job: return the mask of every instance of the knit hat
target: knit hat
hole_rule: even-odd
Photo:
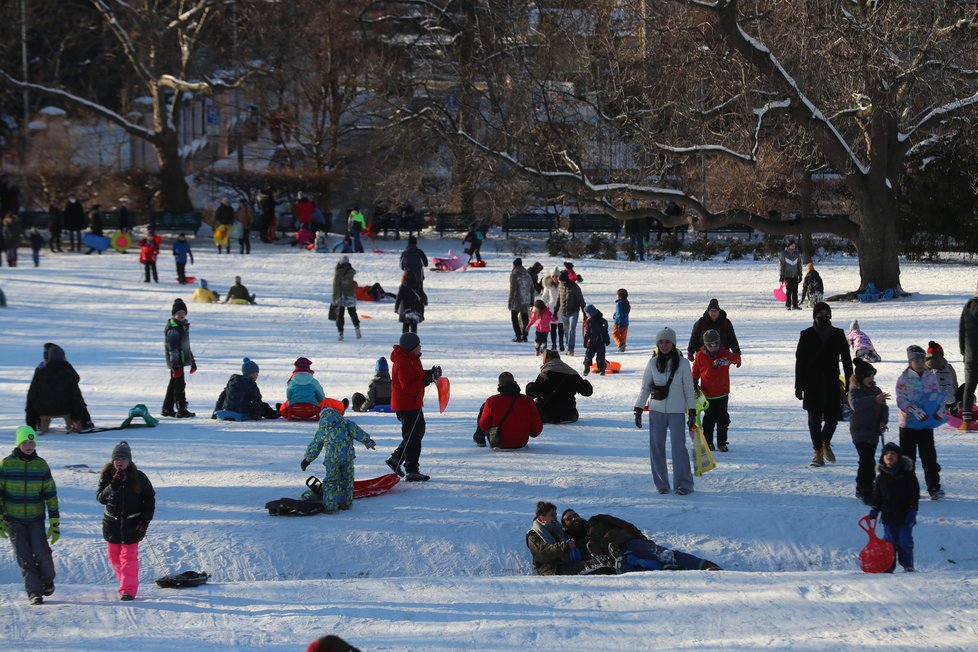
[[[907,347],[906,351],[907,355],[908,362],[917,359],[926,359],[926,353],[923,348],[919,346],[914,344]]]
[[[860,326],[858,320],[854,320],[850,323],[849,327],[849,331],[859,330]]]
[[[857,382],[860,384],[868,377],[876,375],[877,371],[871,364],[860,358],[857,358],[853,361],[854,365],[854,376]]]
[[[934,341],[928,341],[928,347],[926,350],[926,359],[937,358],[944,358],[944,352],[942,346],[938,343]]]
[[[719,299],[713,298],[709,302],[707,310],[715,309],[719,310],[720,308],[718,300]]]
[[[249,357],[244,357],[243,362],[241,367],[241,371],[243,375],[248,375],[259,372],[259,366],[253,361]]]
[[[515,379],[511,372],[502,372],[498,377],[497,383],[499,387],[515,383]]]
[[[585,308],[585,313],[586,313],[590,316],[592,316],[599,311],[597,309],[593,304],[588,304]]]
[[[132,458],[130,446],[127,441],[123,440],[118,443],[112,450],[112,460],[123,459],[131,462]]]
[[[522,258],[518,257],[513,260],[513,268],[517,267],[522,266],[523,263]]]
[[[569,282],[569,275],[567,271],[568,270],[564,270],[559,273],[559,281],[564,283]]]
[[[832,315],[831,307],[823,301],[824,302],[818,302],[814,305],[813,310],[813,319],[819,312],[823,311],[827,311],[830,319],[831,319]]]
[[[241,277],[236,275],[234,278],[234,283],[237,284],[241,284]]]
[[[535,261],[529,269],[530,273],[537,274],[543,270],[543,265],[539,261]]]
[[[656,342],[663,341],[671,341],[675,345],[677,340],[675,331],[669,327],[665,327],[658,332],[656,336]]]
[[[17,428],[15,436],[15,446],[19,448],[23,442],[28,441],[36,443],[37,439],[35,430],[29,426],[25,425]]]
[[[898,444],[891,441],[886,443],[882,448],[881,453],[881,458],[888,452],[894,452],[899,455],[903,455],[900,447]]]
[[[171,312],[171,316],[176,315],[176,313],[182,311],[185,313],[189,312],[185,303],[181,298],[177,298],[172,305]]]
[[[345,255],[344,255],[340,257],[339,263],[340,265],[349,264],[349,257]]]
[[[565,261],[563,264],[566,269],[571,270],[574,268],[574,263],[569,261]]]
[[[200,288],[204,289],[208,289],[208,282],[203,278],[199,278],[198,281]]]
[[[389,370],[387,361],[385,357],[381,357],[376,360],[374,369],[375,373],[388,372]]]
[[[402,334],[399,340],[399,347],[406,352],[414,351],[420,344],[420,339],[416,333],[408,332],[403,334]]]
[[[307,358],[303,357],[298,357],[294,362],[294,372],[302,372],[311,374],[315,373],[311,368],[312,361]]]
[[[714,329],[709,329],[704,333],[702,337],[704,344],[711,343],[719,343],[721,340],[720,335],[718,331]]]
[[[408,239],[408,245],[415,245],[417,244],[417,240],[416,236],[410,235]]]

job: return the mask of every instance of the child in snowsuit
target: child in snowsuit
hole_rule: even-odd
[[[628,293],[626,289],[622,288],[617,290],[613,323],[612,335],[618,347],[618,352],[625,352],[629,322],[630,306],[628,299]]]
[[[325,512],[329,514],[337,511],[350,509],[353,501],[355,453],[352,440],[360,441],[368,449],[375,449],[376,443],[358,425],[347,419],[331,408],[324,408],[321,413],[318,428],[312,441],[307,448],[300,466],[303,471],[323,452],[324,477],[322,479],[322,500]]]
[[[695,355],[692,371],[693,381],[701,390],[710,403],[704,413],[702,423],[704,435],[710,450],[717,450],[714,446],[714,427],[716,430],[716,444],[721,452],[728,452],[728,430],[730,422],[728,403],[730,387],[729,370],[731,364],[738,365],[741,359],[740,354],[734,353],[723,346],[719,332],[714,329],[709,329],[703,335],[704,344]]]
[[[54,594],[55,570],[50,546],[60,538],[60,519],[56,486],[48,464],[36,452],[37,435],[31,426],[21,426],[16,429],[15,448],[0,464],[0,537],[10,538],[31,605],[41,605],[44,597]],[[45,536],[45,508],[50,524]]]
[[[186,264],[189,257],[190,264],[194,264],[194,260],[190,245],[186,238],[185,234],[180,233],[173,246],[173,255],[175,259],[176,268],[179,284],[187,284],[186,273]]]
[[[191,375],[198,370],[190,347],[189,332],[189,323],[187,319],[187,307],[184,300],[177,298],[172,305],[171,316],[164,329],[166,362],[170,372],[170,378],[160,415],[165,417],[188,418],[194,417],[195,413],[189,411],[186,396],[186,384],[184,368],[189,365]]]
[[[145,237],[140,240],[140,251],[139,261],[144,267],[145,277],[144,282],[149,283],[151,275],[154,282],[158,283],[158,276],[156,264],[157,257],[159,253],[159,246],[153,239]]]
[[[214,291],[209,288],[207,280],[200,277],[198,280],[199,287],[195,289],[192,298],[192,302],[213,303],[219,301],[219,295]]]
[[[144,538],[155,511],[155,491],[148,477],[133,464],[129,443],[121,441],[112,450],[112,460],[103,467],[99,480],[96,496],[99,503],[105,505],[102,521],[102,534],[107,543],[108,557],[119,583],[118,590],[121,602],[133,600],[137,595],[139,567],[138,552],[139,544]]]
[[[936,376],[926,369],[925,362],[926,353],[923,348],[917,345],[907,347],[908,366],[899,377],[896,384],[897,405],[900,409],[899,422],[899,441],[902,454],[914,463],[919,449],[927,490],[932,500],[937,500],[945,495],[940,482],[940,466],[937,461],[933,429],[919,424],[937,416],[944,411],[944,397]]]
[[[889,409],[885,402],[891,397],[878,387],[875,380],[876,370],[873,366],[858,357],[854,362],[854,373],[850,380],[848,401],[852,411],[849,420],[850,433],[858,455],[855,496],[867,504],[872,504],[872,488],[875,475],[876,449],[882,432],[887,429]]]
[[[849,345],[852,358],[861,358],[870,363],[877,363],[882,360],[876,351],[871,339],[861,330],[858,320],[853,320],[849,327],[849,331],[846,338]]]
[[[808,307],[810,308],[823,300],[824,292],[824,288],[822,280],[819,274],[815,269],[812,263],[806,264],[806,272],[802,284],[801,302],[805,302],[807,295],[808,301]]]
[[[881,520],[884,526],[884,539],[893,543],[897,553],[897,560],[906,572],[914,572],[912,528],[915,524],[919,503],[919,484],[915,474],[913,460],[902,455],[900,446],[890,442],[884,445],[873,490],[872,501],[873,508],[868,515],[873,519],[882,514]]]
[[[536,356],[542,355],[547,350],[547,340],[548,336],[551,332],[551,327],[556,320],[553,314],[543,300],[537,299],[534,303],[533,311],[530,319],[526,327],[527,334],[531,326],[536,324],[535,335],[535,340]]]
[[[366,412],[377,406],[386,406],[389,410],[391,399],[391,379],[386,358],[382,357],[375,362],[375,374],[368,385],[368,392],[366,396],[358,392],[354,393],[352,397],[352,405],[354,410],[358,412]]]
[[[583,325],[583,342],[585,346],[584,365],[583,375],[589,375],[593,358],[597,357],[597,367],[600,375],[605,375],[606,363],[606,346],[610,344],[610,337],[608,331],[608,324],[602,313],[594,306],[589,304],[585,308],[586,318]]]
[[[958,384],[956,373],[953,367],[945,358],[943,349],[940,344],[934,341],[929,341],[925,359],[925,366],[937,377],[941,391],[944,393],[944,405],[949,412],[957,409],[957,402],[956,395]]]
[[[355,253],[354,248],[353,240],[351,236],[348,235],[343,238],[343,240],[334,245],[332,249],[334,253],[339,249],[341,253],[346,254],[351,253]]]
[[[32,227],[29,237],[32,253],[33,262],[35,267],[39,267],[40,253],[45,244],[44,238],[40,234],[36,227]]]

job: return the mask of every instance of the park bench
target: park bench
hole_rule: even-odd
[[[155,232],[166,231],[191,231],[195,236],[202,223],[202,215],[198,212],[175,213],[169,212],[155,211],[150,214],[150,226]]]
[[[617,237],[620,231],[622,225],[619,220],[609,215],[601,213],[578,213],[569,215],[569,220],[568,229],[571,234],[582,233],[609,233],[613,234]]]
[[[537,213],[523,213],[519,214],[505,215],[503,219],[503,229],[509,238],[509,231],[526,232],[541,232],[545,231],[550,235],[557,227],[557,216],[553,214]]]
[[[461,212],[441,212],[436,214],[436,229],[441,237],[447,231],[466,232],[473,226],[477,219],[474,213],[470,211],[463,211]]]
[[[745,225],[737,224],[729,224],[714,229],[710,229],[705,232],[708,234],[718,234],[723,235],[740,234],[744,234],[749,241],[755,232],[754,229]]]

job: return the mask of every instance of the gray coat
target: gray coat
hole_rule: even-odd
[[[889,411],[887,404],[878,404],[875,398],[883,392],[877,385],[871,388],[859,387],[851,382],[848,400],[853,411],[849,418],[849,424],[852,440],[854,444],[865,443],[876,444],[879,440],[881,429],[881,424],[887,424]]]
[[[978,352],[978,296],[970,298],[963,309],[959,324],[959,341],[960,351],[964,359],[966,374],[970,376],[975,369],[974,366]]]
[[[508,306],[509,310],[524,312],[528,310],[534,299],[534,290],[532,278],[529,273],[522,265],[514,267],[511,273],[509,284],[509,297]]]

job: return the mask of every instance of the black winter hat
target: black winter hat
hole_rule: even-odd
[[[719,310],[720,308],[718,300],[719,299],[713,298],[709,302],[707,310],[714,309],[715,309]]]
[[[513,260],[513,264],[514,268],[517,267],[522,266],[523,260],[519,257],[518,257]]]
[[[883,447],[881,451],[881,458],[888,452],[894,452],[902,456],[902,452],[900,446],[893,442],[887,442]]]
[[[172,305],[171,312],[171,316],[176,314],[178,311],[188,312],[186,304],[181,298],[177,298]]]
[[[511,384],[515,384],[515,379],[512,373],[508,372],[502,372],[498,377],[497,383],[500,387]]]
[[[871,364],[860,358],[857,358],[853,361],[854,365],[854,376],[859,384],[862,384],[867,377],[876,375],[877,371]]]
[[[828,315],[831,320],[832,314],[831,307],[823,301],[824,302],[818,302],[814,305],[813,310],[813,320],[819,312],[824,310],[828,312]]]
[[[123,459],[131,462],[132,460],[131,450],[127,441],[123,440],[118,443],[113,449],[112,454],[112,460]]]

